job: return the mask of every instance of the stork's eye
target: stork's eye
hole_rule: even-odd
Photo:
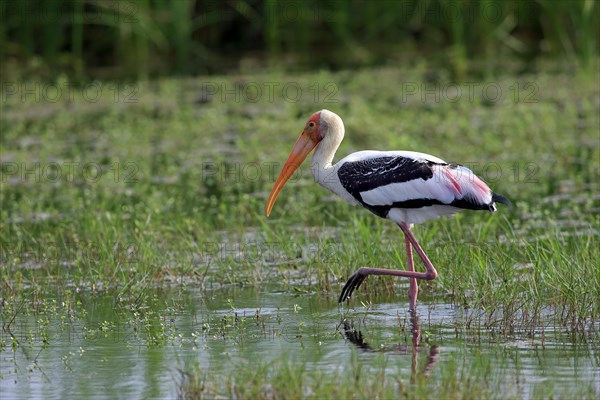
[[[311,121],[308,126],[310,127],[308,128],[312,128],[311,129],[315,127],[315,123]]]

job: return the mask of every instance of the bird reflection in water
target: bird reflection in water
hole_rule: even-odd
[[[361,350],[367,352],[402,353],[408,353],[409,349],[412,353],[411,366],[411,382],[414,383],[418,375],[418,359],[420,339],[420,321],[418,313],[413,309],[409,309],[410,319],[410,329],[412,342],[412,346],[406,345],[397,345],[374,348],[366,342],[361,331],[355,327],[353,322],[344,317],[341,324],[343,336],[351,343]],[[428,377],[433,367],[437,363],[440,353],[439,346],[433,344],[429,349],[429,353],[426,364],[422,372],[423,377]]]

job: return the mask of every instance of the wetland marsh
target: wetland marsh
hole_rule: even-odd
[[[535,73],[507,67],[494,79],[474,74],[462,84],[450,84],[442,75],[432,81],[430,67],[425,62],[406,68],[389,67],[292,75],[274,71],[239,76],[169,79],[125,84],[99,83],[103,93],[92,103],[81,88],[55,101],[27,95],[7,95],[2,112],[1,246],[0,381],[3,398],[168,398],[597,398],[600,394],[600,94],[597,77],[560,64],[542,64]],[[359,266],[397,267],[406,261],[401,233],[394,225],[338,200],[313,182],[308,165],[303,166],[282,193],[269,220],[264,215],[265,198],[307,116],[325,107],[339,114],[346,122],[346,137],[335,159],[364,148],[418,150],[466,165],[514,203],[514,207],[500,207],[496,214],[466,212],[415,227],[414,232],[440,274],[437,280],[421,285],[416,317],[408,314],[407,280],[370,277],[342,308],[336,300],[348,276]]]

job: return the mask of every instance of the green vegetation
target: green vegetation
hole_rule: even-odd
[[[501,207],[497,214],[468,212],[417,227],[415,233],[439,271],[439,279],[421,286],[421,308],[435,310],[436,304],[450,304],[465,313],[462,319],[423,323],[422,347],[417,354],[422,369],[431,346],[483,342],[497,346],[525,339],[543,348],[551,335],[566,335],[572,342],[598,346],[600,271],[598,264],[600,148],[598,140],[600,97],[596,76],[572,72],[567,65],[540,63],[538,74],[525,73],[510,65],[496,80],[468,76],[463,84],[451,83],[452,72],[417,61],[414,66],[289,75],[275,70],[258,74],[144,81],[129,85],[106,82],[75,86],[60,80],[50,85],[29,81],[3,87],[0,228],[3,339],[0,343],[1,356],[27,351],[38,366],[37,351],[52,349],[55,339],[47,329],[74,324],[94,337],[115,330],[115,317],[135,336],[134,345],[151,348],[180,344],[197,337],[206,338],[196,346],[227,355],[250,338],[245,327],[264,321],[277,327],[264,334],[271,339],[284,334],[279,319],[314,311],[301,299],[318,298],[326,332],[334,332],[338,317],[335,300],[344,281],[360,265],[396,267],[406,260],[400,231],[392,224],[346,204],[313,183],[307,164],[285,188],[269,220],[264,215],[265,197],[309,114],[324,107],[333,110],[346,121],[346,138],[336,158],[366,148],[419,150],[467,165],[515,203],[515,208]],[[316,369],[302,360],[280,358],[269,361],[240,362],[222,370],[187,364],[180,387],[182,397],[197,395],[277,398],[372,397],[436,398],[441,392],[455,398],[552,397],[556,387],[537,384],[506,392],[513,382],[508,370],[491,364],[489,351],[464,362],[459,355],[447,356],[437,364],[436,375],[379,379],[396,359],[370,357],[361,374],[361,360],[352,359],[347,369]],[[370,277],[354,296],[348,318],[365,319],[369,309],[385,300],[405,309],[406,281]],[[237,307],[255,307],[240,302],[236,290],[268,288],[275,283],[285,307],[266,316],[237,314]],[[592,398],[598,387],[582,385],[567,389],[567,395]],[[199,289],[203,296],[200,303],[182,293]],[[176,326],[176,321],[193,317],[195,328]],[[74,371],[77,357],[67,354],[63,364]],[[218,316],[202,314],[208,310],[232,310]],[[382,333],[378,338],[385,345],[390,339]],[[210,288],[230,288],[233,292],[214,291]],[[209,308],[214,298],[224,304]]]
[[[380,354],[368,361],[374,367],[367,369],[360,358],[355,353],[347,366],[324,371],[310,368],[298,361],[284,359],[269,363],[245,363],[238,366],[228,375],[220,376],[197,366],[184,376],[184,383],[180,390],[180,399],[212,398],[291,399],[351,398],[366,399],[370,398],[393,399],[479,399],[483,397],[490,399],[520,399],[524,397],[545,398],[563,395],[552,382],[535,383],[531,385],[531,392],[526,393],[516,380],[508,384],[514,378],[504,371],[505,375],[494,369],[489,358],[478,356],[467,366],[451,356],[433,373],[426,368],[428,353],[416,354],[412,353],[413,369],[402,373],[394,373],[394,367],[401,369],[398,359],[390,361]],[[597,395],[591,383],[583,383],[568,395],[577,398],[592,398]],[[498,390],[502,387],[510,387],[505,390]]]
[[[531,60],[542,57],[566,57],[590,71],[600,48],[598,24],[600,8],[594,0],[517,0],[495,1],[428,0],[331,1],[297,0],[247,0],[231,2],[192,0],[165,1],[155,0],[107,1],[77,0],[33,1],[2,1],[0,36],[4,73],[10,76],[44,76],[48,81],[65,72],[71,79],[136,77],[143,78],[149,75],[222,73],[226,70],[249,69],[259,70],[265,65],[285,65],[290,68],[369,66],[426,58],[438,64],[450,65],[454,77],[459,80],[466,78],[469,70],[485,70],[490,74],[503,57]]]
[[[0,2],[0,114],[0,380],[3,396],[33,398],[140,397],[301,399],[306,398],[499,398],[600,398],[598,347],[600,340],[600,169],[599,4],[592,0],[440,0],[320,1],[308,0],[164,1],[29,0]],[[397,267],[406,261],[400,229],[336,198],[313,182],[308,165],[303,166],[282,192],[270,218],[265,218],[265,199],[308,115],[324,107],[338,113],[346,124],[346,137],[336,158],[363,149],[401,149],[427,152],[466,165],[515,204],[496,213],[468,212],[415,227],[415,234],[440,273],[437,280],[421,284],[417,314],[407,314],[407,281],[371,276],[341,308],[336,301],[345,280],[359,266]]]

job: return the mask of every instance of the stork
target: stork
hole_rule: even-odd
[[[270,193],[266,206],[266,215],[270,215],[274,204],[285,184],[314,148],[314,153],[311,164],[311,172],[317,182],[351,204],[360,205],[379,217],[391,220],[397,224],[404,234],[408,263],[408,271],[390,269],[361,267],[352,274],[343,288],[339,298],[340,304],[348,299],[369,275],[384,275],[409,278],[409,309],[415,310],[418,292],[417,279],[434,280],[438,273],[411,231],[412,225],[453,214],[464,209],[496,212],[496,203],[511,204],[507,198],[491,191],[489,187],[468,168],[459,164],[449,163],[429,154],[410,151],[360,151],[349,155],[332,165],[335,153],[343,139],[345,131],[342,119],[331,111],[323,109],[311,115],[275,183]],[[415,272],[413,260],[413,247],[424,264],[426,272]]]

